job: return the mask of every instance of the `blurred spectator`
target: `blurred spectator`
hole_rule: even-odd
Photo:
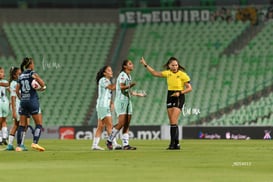
[[[267,21],[273,19],[273,7],[269,7],[267,11],[267,13],[265,19]]]
[[[229,9],[222,7],[221,9],[217,10],[214,12],[213,11],[211,15],[211,19],[212,21],[216,21],[223,20],[229,22],[232,20],[232,17],[230,9]]]
[[[250,21],[252,25],[256,25],[258,23],[257,19],[258,21],[257,16],[257,9],[253,7],[246,7],[248,8],[238,9],[238,10],[236,14],[236,20],[239,20],[244,22],[246,21]]]

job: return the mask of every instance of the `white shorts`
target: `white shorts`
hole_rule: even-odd
[[[132,106],[132,102],[130,101],[125,101],[115,100],[114,106],[115,104],[115,109],[117,116],[126,114],[128,115],[132,115],[132,110],[133,110]]]
[[[9,112],[9,102],[5,101],[5,102],[0,101],[0,117],[4,117],[4,118],[8,116]]]
[[[110,116],[111,118],[111,111],[109,107],[98,107],[96,108],[97,112],[97,116],[99,120],[103,120],[105,117]]]

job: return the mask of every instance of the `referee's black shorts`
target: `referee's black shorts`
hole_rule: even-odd
[[[178,92],[182,92],[180,91],[176,91],[168,90],[167,97],[167,108],[177,107],[178,108],[182,110],[183,104],[184,106],[185,99],[185,95],[180,93],[180,96],[179,97],[171,96],[173,93]]]

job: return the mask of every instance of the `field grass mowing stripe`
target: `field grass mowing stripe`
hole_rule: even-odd
[[[139,148],[135,151],[93,151],[90,149],[92,142],[91,140],[45,140],[41,139],[40,144],[46,148],[46,152],[41,152],[33,151],[30,147],[31,141],[27,140],[26,145],[30,150],[26,152],[17,152],[1,151],[0,166],[2,175],[0,177],[1,181],[9,181],[22,180],[22,175],[25,181],[33,181],[33,179],[39,179],[39,181],[78,181],[104,181],[108,180],[113,181],[154,181],[158,182],[175,181],[208,182],[243,181],[272,181],[273,177],[272,168],[272,157],[273,149],[271,141],[255,140],[181,140],[182,150],[178,151],[170,151],[166,150],[169,141],[153,140],[131,140],[131,144]],[[106,141],[101,141],[100,145],[106,148],[104,142]]]

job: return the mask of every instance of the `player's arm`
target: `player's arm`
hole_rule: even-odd
[[[20,85],[21,84],[17,83],[16,88],[16,94],[20,100],[21,97],[20,90]]]
[[[0,86],[5,87],[9,87],[9,83],[8,82],[4,83],[2,82],[1,81]]]
[[[134,82],[130,83],[130,85],[125,85],[125,83],[120,83],[120,89],[123,90],[129,89],[136,85],[136,84],[137,83]]]
[[[192,91],[192,87],[190,83],[191,82],[186,82],[185,84],[184,82],[185,88],[185,89],[179,92],[179,91],[176,92],[171,95],[173,97],[178,97],[182,94],[184,94],[188,93]]]
[[[115,90],[116,86],[116,84],[110,84],[105,88],[108,88],[110,90]]]
[[[131,95],[140,97],[144,97],[148,94],[144,93],[139,92],[139,93],[135,91],[133,91],[132,90]]]
[[[17,119],[16,108],[16,96],[11,96],[11,103],[12,113],[12,117],[15,121]]]
[[[150,66],[146,63],[145,59],[142,57],[140,61],[141,65],[142,63],[146,69],[154,76],[159,77],[163,77],[162,73],[155,70]]]
[[[34,73],[32,76],[39,84],[42,88],[43,86],[44,88],[45,84],[44,82],[37,73]]]
[[[192,91],[192,87],[190,83],[191,82],[187,82],[183,84],[185,84],[185,88],[182,92],[181,90],[181,94],[185,94],[191,92]]]
[[[111,112],[114,111],[114,104],[111,99],[110,104],[110,110]]]
[[[41,90],[42,91],[46,89],[45,83],[40,77],[37,73],[35,73],[32,75],[32,79],[33,78],[38,82],[41,87],[40,91]]]

